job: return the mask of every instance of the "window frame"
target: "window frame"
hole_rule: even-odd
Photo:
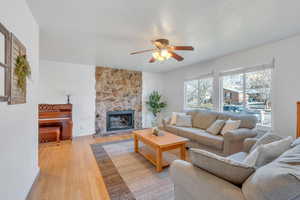
[[[271,83],[270,90],[271,94],[270,98],[272,103],[271,106],[272,111],[271,118],[271,126],[260,125],[257,125],[257,128],[261,130],[270,130],[274,129],[274,113],[273,106],[276,102],[274,100],[273,95],[274,77],[275,63],[275,59],[273,59],[271,63],[258,65],[249,67],[239,68],[233,68],[230,70],[218,72],[214,70],[210,73],[198,76],[198,77],[187,79],[184,80],[184,100],[183,109],[186,110],[201,109],[205,109],[200,107],[198,108],[191,108],[187,106],[186,97],[186,82],[189,81],[210,78],[212,78],[213,87],[212,94],[212,99],[213,107],[211,110],[223,111],[223,99],[224,101],[223,92],[223,77],[227,75],[242,74],[243,74],[243,107],[246,107],[246,73],[260,71],[270,69],[271,71]]]
[[[1,33],[4,37],[4,59],[4,63],[0,62],[0,68],[4,69],[4,73],[5,79],[0,81],[3,81],[4,87],[4,96],[1,95],[0,98],[0,102],[5,102],[9,100],[10,79],[10,75],[9,71],[10,67],[10,63],[11,39],[10,41],[11,37],[10,32],[6,29],[4,25],[0,23],[0,35]]]
[[[198,107],[192,108],[187,106],[187,102],[186,95],[187,93],[186,88],[187,90],[186,86],[186,82],[207,79],[211,79],[212,81],[212,105],[213,105],[211,109],[207,109],[209,110],[213,110],[215,109],[214,100],[215,93],[216,93],[214,89],[214,73],[207,73],[209,74],[205,74],[194,78],[189,79],[185,79],[184,82],[184,110],[189,110],[200,109],[204,110],[206,109],[202,107]],[[198,90],[199,88],[199,81],[198,83]],[[199,97],[199,92],[198,94],[198,99]]]
[[[231,75],[235,75],[242,74],[243,78],[243,107],[245,108],[247,107],[246,96],[246,75],[247,73],[263,71],[264,70],[271,70],[271,87],[270,85],[271,99],[272,104],[271,109],[271,126],[268,126],[259,124],[258,123],[257,128],[264,130],[271,130],[274,125],[274,119],[273,110],[272,108],[274,104],[273,96],[272,92],[273,90],[273,86],[274,66],[274,59],[273,62],[271,64],[267,64],[251,67],[244,68],[233,70],[222,72],[221,72],[219,77],[220,85],[219,96],[220,94],[220,100],[219,111],[223,111],[224,102],[223,85],[223,77]]]

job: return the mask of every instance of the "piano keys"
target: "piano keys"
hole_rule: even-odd
[[[72,139],[72,130],[73,126],[72,115],[72,104],[40,104],[39,107],[39,127],[60,127],[61,133],[61,140],[67,140]]]

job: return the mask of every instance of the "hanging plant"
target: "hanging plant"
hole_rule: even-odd
[[[30,78],[31,72],[31,68],[28,61],[27,60],[26,55],[20,55],[16,57],[15,73],[16,75],[18,80],[17,81],[17,86],[24,92],[26,88],[26,78]]]

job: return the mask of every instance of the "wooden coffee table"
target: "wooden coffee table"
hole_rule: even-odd
[[[163,152],[179,148],[180,150],[180,159],[185,160],[186,158],[186,144],[188,141],[188,139],[181,137],[165,131],[163,131],[164,135],[162,136],[156,136],[152,134],[152,130],[150,129],[144,129],[146,130],[141,130],[133,131],[134,135],[134,149],[136,153],[140,153],[147,159],[156,166],[156,168],[157,172],[161,172],[163,168],[169,166],[169,164],[163,160],[162,155]],[[139,147],[139,141],[140,141],[151,148],[154,149],[156,156],[152,154],[149,151],[148,153],[140,150]]]

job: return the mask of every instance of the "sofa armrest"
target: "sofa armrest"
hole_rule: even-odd
[[[224,134],[224,150],[223,152],[225,156],[231,155],[231,154],[242,151],[243,149],[243,144],[245,139],[248,138],[252,138],[256,136],[257,134],[256,129],[253,129],[242,128],[230,131],[229,131]]]
[[[226,138],[228,140],[239,140],[249,138],[255,137],[257,135],[257,131],[256,133],[255,129],[240,128],[238,129],[229,131],[224,134],[224,139]]]
[[[243,152],[245,152],[249,153],[249,152],[252,147],[257,141],[259,139],[255,138],[246,138],[244,141],[243,148]]]
[[[200,196],[202,200],[203,199],[226,200],[233,200],[231,199],[240,200],[244,200],[244,197],[240,188],[234,185],[227,181],[215,176],[214,175],[199,168],[190,163],[181,160],[177,160],[172,163],[170,170],[170,174],[173,181],[175,185],[175,200],[183,200],[187,199],[192,200],[198,200]]]
[[[162,122],[164,128],[168,125],[169,125],[171,121],[171,117],[167,117],[163,119]]]

